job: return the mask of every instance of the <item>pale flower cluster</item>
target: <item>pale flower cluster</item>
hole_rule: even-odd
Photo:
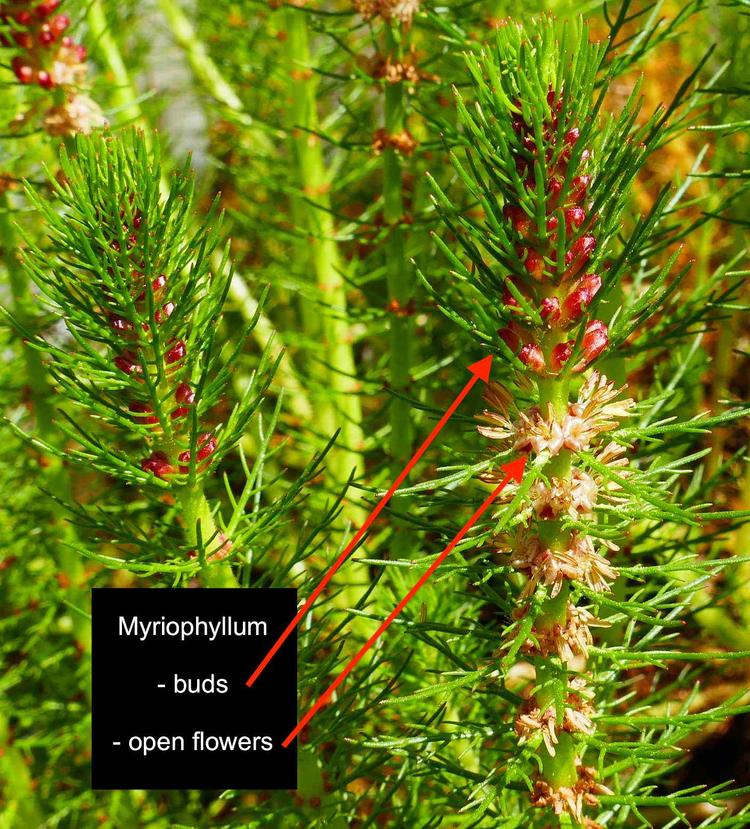
[[[577,782],[572,786],[562,786],[556,789],[541,778],[536,778],[531,800],[534,805],[540,807],[551,807],[556,815],[568,814],[586,829],[599,829],[599,825],[583,816],[583,805],[596,806],[598,802],[597,794],[614,794],[609,788],[597,782],[595,769],[584,765],[578,759],[576,763],[578,776]]]
[[[518,412],[515,420],[511,420],[512,402],[508,393],[500,384],[490,383],[485,394],[485,399],[491,408],[485,410],[480,418],[486,425],[478,426],[479,432],[486,437],[507,444],[507,448],[520,452],[546,453],[553,457],[565,449],[575,452],[587,451],[594,439],[603,433],[616,429],[622,419],[631,415],[635,402],[628,398],[617,400],[622,390],[617,388],[603,375],[593,372],[581,387],[576,401],[568,405],[566,413],[561,417],[555,413],[551,403],[545,415],[536,405],[526,412]]]
[[[526,599],[533,595],[540,583],[549,587],[551,598],[557,596],[566,580],[579,582],[598,592],[610,592],[609,583],[617,577],[617,570],[602,556],[595,551],[593,540],[588,536],[573,531],[564,549],[553,549],[542,542],[538,537],[524,532],[518,534],[511,555],[511,563],[517,569],[527,573],[528,580],[521,594],[521,599]],[[616,549],[615,545],[607,543],[609,547]]]
[[[559,740],[558,731],[560,729],[569,733],[584,733],[590,735],[594,733],[595,727],[592,721],[594,710],[590,702],[593,696],[582,677],[574,677],[570,683],[570,689],[564,710],[562,723],[558,726],[554,704],[549,705],[543,712],[533,699],[528,700],[522,708],[515,722],[516,734],[522,742],[541,732],[544,743],[550,756],[554,757]]]
[[[580,608],[568,602],[564,624],[556,623],[547,628],[538,629],[532,627],[532,637],[522,646],[525,653],[537,653],[544,658],[554,654],[558,655],[562,661],[568,665],[572,664],[578,657],[588,659],[588,647],[593,644],[591,627],[605,627],[609,624],[600,620],[584,608]]]

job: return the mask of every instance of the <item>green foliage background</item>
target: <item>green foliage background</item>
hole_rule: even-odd
[[[746,407],[748,367],[746,299],[747,148],[750,9],[745,2],[567,3],[448,2],[423,5],[408,34],[422,78],[394,86],[372,78],[377,55],[403,48],[379,22],[367,23],[351,6],[158,0],[149,3],[66,0],[76,39],[88,46],[90,95],[104,109],[114,144],[149,158],[132,175],[143,193],[183,187],[185,211],[159,238],[166,256],[177,256],[190,238],[208,295],[194,377],[209,363],[219,380],[207,393],[206,416],[231,421],[216,464],[172,488],[140,471],[146,430],[116,423],[101,395],[99,367],[83,376],[79,351],[59,319],[81,263],[72,260],[82,230],[69,217],[86,202],[86,175],[72,195],[54,183],[62,165],[70,181],[87,144],[9,125],[43,91],[23,87],[3,68],[0,233],[3,261],[0,398],[6,423],[0,448],[0,651],[4,660],[0,712],[0,827],[14,827],[539,827],[576,824],[530,806],[526,789],[534,750],[520,750],[512,724],[518,697],[501,675],[518,579],[488,543],[499,515],[486,518],[439,571],[302,736],[299,792],[91,792],[86,590],[94,585],[167,587],[225,582],[228,565],[206,566],[216,548],[194,526],[228,532],[234,540],[229,562],[240,586],[298,586],[303,597],[465,382],[467,365],[493,350],[493,377],[511,384],[510,358],[493,332],[503,322],[454,275],[460,219],[477,220],[476,199],[449,159],[470,143],[453,94],[475,100],[464,57],[493,44],[498,21],[552,11],[558,18],[583,16],[607,45],[613,82],[601,108],[619,113],[634,87],[644,99],[640,125],[661,102],[668,108],[661,133],[644,149],[633,192],[623,195],[619,222],[606,229],[629,277],[609,308],[622,308],[602,369],[637,399],[637,416],[617,434],[631,444],[641,474],[631,503],[618,517],[629,537],[618,565],[624,579],[599,610],[611,624],[591,653],[600,718],[586,758],[612,790],[590,814],[603,826],[746,826],[749,786],[743,750],[721,752],[725,770],[701,759],[722,734],[746,732],[750,608]],[[299,632],[300,711],[306,710],[486,495],[477,475],[495,461],[472,418],[483,406],[475,389]],[[407,127],[417,146],[408,157],[373,151],[373,133],[390,119],[391,133]],[[195,178],[178,183],[189,153]]]

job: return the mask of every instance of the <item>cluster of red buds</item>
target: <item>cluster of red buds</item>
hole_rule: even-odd
[[[544,123],[543,136],[544,147],[546,232],[543,238],[539,236],[536,218],[519,205],[506,204],[503,213],[515,232],[516,253],[523,266],[523,273],[508,278],[515,290],[506,289],[503,299],[506,309],[520,317],[497,333],[518,358],[537,374],[558,373],[573,353],[576,340],[565,336],[565,332],[578,325],[602,285],[601,276],[586,270],[598,242],[592,231],[595,216],[589,215],[586,205],[591,176],[582,173],[571,178],[569,187],[565,187],[573,150],[580,137],[580,129],[571,126],[558,140],[558,116],[562,108],[562,98],[550,91],[547,101],[551,113]],[[526,190],[536,194],[537,183],[535,171],[540,153],[532,127],[520,116],[514,117],[513,126],[521,144],[516,154],[516,168]],[[591,320],[587,324],[580,342],[582,357],[573,369],[580,372],[605,349],[608,343],[607,325],[599,320]],[[523,296],[536,309],[545,324],[540,342],[539,330],[522,321],[517,295]],[[563,223],[567,248],[562,266],[558,262],[558,234]],[[584,165],[590,155],[585,149],[576,157],[577,164]]]
[[[105,306],[102,310],[108,321],[109,326],[123,342],[123,348],[114,356],[113,364],[119,371],[135,380],[138,387],[144,387],[144,398],[129,401],[128,412],[135,422],[150,427],[155,437],[161,432],[163,424],[145,390],[144,376],[153,362],[154,342],[147,339],[152,324],[143,320],[148,316],[149,293],[154,310],[153,319],[157,326],[163,326],[174,313],[176,306],[167,296],[168,278],[164,273],[150,279],[150,288],[145,272],[144,246],[148,230],[141,215],[137,212],[129,219],[123,209],[120,214],[128,259],[128,268],[132,286],[130,292],[138,320],[129,319],[120,309],[114,309],[115,301],[110,295],[105,296]],[[186,370],[187,344],[180,337],[170,337],[164,345],[162,357],[166,376],[159,388],[161,414],[170,421],[172,431],[183,431],[187,416],[195,400],[195,391],[184,375]],[[191,460],[191,450],[179,451],[179,442],[184,443],[186,435],[181,438],[173,434],[169,443],[176,446],[171,456],[162,450],[156,449],[140,462],[142,469],[164,479],[175,473],[187,474]],[[204,433],[197,438],[196,461],[199,465],[206,463],[216,449],[217,441],[212,433]],[[109,248],[118,254],[122,253],[122,245],[117,238],[109,243]],[[169,385],[168,390],[160,387],[165,383]]]
[[[25,0],[0,4],[0,46],[21,51],[12,58],[11,67],[18,81],[25,85],[36,85],[46,90],[61,90],[54,105],[46,110],[43,117],[43,125],[47,132],[58,135],[86,132],[105,124],[101,110],[90,98],[79,91],[87,73],[87,53],[85,47],[77,43],[67,34],[71,21],[67,14],[57,13],[62,0],[42,0],[38,3]],[[28,120],[28,114],[20,119],[20,122]]]
[[[156,449],[150,456],[141,460],[141,468],[147,472],[151,472],[157,477],[165,479],[177,472],[184,474],[188,474],[191,458],[191,452],[187,450],[180,452],[177,459],[177,464],[172,463],[166,453]],[[211,456],[215,452],[217,444],[216,437],[211,433],[204,433],[197,437],[196,460],[200,468]]]

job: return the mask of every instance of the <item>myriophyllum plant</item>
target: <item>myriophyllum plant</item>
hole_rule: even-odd
[[[170,177],[169,195],[160,195],[160,163],[136,132],[129,141],[103,136],[76,139],[74,156],[61,155],[61,176],[52,185],[60,206],[29,189],[29,198],[45,220],[50,248],[30,243],[24,261],[49,310],[64,321],[66,342],[60,345],[55,336],[28,335],[29,346],[46,353],[60,404],[59,424],[69,440],[64,448],[37,440],[43,451],[111,476],[111,480],[175,503],[187,550],[176,544],[175,560],[194,559],[190,572],[200,570],[206,585],[236,585],[228,560],[233,554],[234,531],[249,495],[236,502],[230,531],[218,523],[205,495],[205,486],[223,457],[235,448],[259,406],[273,370],[263,356],[234,408],[226,405],[231,392],[231,376],[252,323],[228,353],[214,346],[228,288],[228,278],[214,278],[210,263],[220,241],[220,218],[213,209],[196,230],[193,203],[193,179],[187,166]],[[148,533],[121,516],[109,527],[107,514],[82,507],[77,507],[82,524],[136,549],[149,546]]]
[[[617,348],[652,313],[665,311],[670,265],[652,268],[651,284],[627,296],[628,273],[648,248],[647,238],[662,216],[659,204],[626,241],[618,239],[630,183],[658,142],[665,123],[661,111],[637,126],[637,91],[618,116],[604,116],[606,43],[590,43],[586,28],[579,24],[560,26],[546,19],[526,27],[510,22],[499,28],[496,47],[467,58],[474,89],[456,96],[465,152],[452,154],[453,165],[476,207],[458,212],[435,184],[437,206],[470,262],[460,259],[443,238],[435,239],[451,261],[459,281],[442,301],[447,313],[506,360],[505,378],[489,385],[479,432],[491,440],[499,461],[482,474],[492,484],[503,478],[500,466],[508,456],[526,454],[530,460],[525,483],[502,493],[513,506],[505,509],[493,541],[515,593],[513,619],[501,645],[502,665],[511,677],[521,661],[533,667],[533,679],[522,689],[510,733],[522,748],[505,769],[507,783],[522,780],[535,806],[551,810],[567,825],[599,826],[585,813],[636,782],[624,770],[648,765],[634,746],[628,763],[620,749],[616,766],[606,763],[607,747],[597,735],[597,720],[616,697],[600,683],[629,662],[615,649],[594,648],[594,629],[648,616],[618,575],[629,569],[617,556],[635,522],[643,529],[650,521],[695,524],[697,513],[674,505],[665,489],[674,465],[644,467],[632,459],[634,439],[656,438],[629,425],[637,407],[627,390],[607,378],[597,364],[605,355],[617,367]],[[673,623],[653,617],[648,641]]]

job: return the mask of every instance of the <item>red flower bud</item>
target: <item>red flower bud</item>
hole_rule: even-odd
[[[50,27],[56,36],[58,36],[69,27],[71,22],[69,16],[62,14],[57,16],[50,22]]]
[[[525,270],[537,281],[541,281],[544,275],[545,264],[544,259],[540,254],[535,251],[530,251],[524,263]]]
[[[109,313],[109,319],[110,325],[116,332],[122,333],[133,329],[133,324],[128,320],[113,313]]]
[[[122,354],[115,357],[114,362],[115,366],[126,374],[142,373],[142,367],[138,361],[136,355],[131,351],[124,351]]]
[[[155,318],[157,323],[160,324],[170,316],[174,310],[175,306],[173,302],[166,302],[162,307],[155,312]],[[183,346],[184,349],[184,343]]]
[[[184,416],[189,413],[189,408],[185,407],[178,407],[171,412],[170,416],[172,420],[174,420]]]
[[[569,231],[573,228],[578,228],[582,226],[586,218],[586,214],[583,208],[579,207],[571,207],[564,211],[565,215],[566,227]]]
[[[558,226],[559,221],[557,216],[553,216],[547,219],[546,228],[548,232],[554,231]]]
[[[213,434],[209,433],[202,433],[197,440],[197,448],[196,457],[199,462],[205,460],[216,450],[217,442]],[[191,458],[191,454],[189,450],[185,450],[178,455],[178,460],[183,464],[189,464]],[[189,471],[189,467],[185,466],[181,466],[180,471],[185,474]]]
[[[23,84],[30,84],[33,80],[33,68],[24,62],[20,56],[13,57],[12,68],[14,73],[19,81]]]
[[[146,424],[156,424],[159,422],[158,417],[154,416],[152,407],[145,403],[139,401],[135,401],[130,404],[129,409],[131,412],[137,416],[138,420]]]
[[[587,274],[579,280],[565,299],[563,303],[564,317],[566,321],[575,321],[579,319],[583,311],[591,302],[601,287],[602,282],[601,277],[596,274]]]
[[[513,353],[516,353],[520,344],[520,339],[517,333],[510,327],[506,327],[498,330],[498,335],[506,344]]]
[[[61,4],[62,0],[42,0],[35,8],[34,10],[38,19],[42,20],[54,12]]]
[[[205,433],[199,437],[197,443],[198,444],[197,457],[199,461],[204,460],[214,453],[217,445],[216,438],[210,433]]]
[[[562,190],[563,185],[563,181],[560,177],[556,176],[552,176],[549,181],[547,190],[550,196],[554,198],[558,197]]]
[[[38,38],[39,44],[44,47],[51,45],[55,41],[56,37],[54,33],[46,23],[39,33]]]
[[[588,323],[586,330],[582,339],[583,360],[576,366],[576,370],[580,371],[589,363],[598,357],[606,348],[608,344],[608,329],[606,324],[598,320],[593,320]]]
[[[156,293],[166,285],[166,276],[162,274],[154,279],[151,284],[152,288],[152,293]],[[170,306],[166,314],[159,310],[156,311],[155,316],[159,324],[163,318],[168,317],[174,309],[173,303],[166,303]],[[139,281],[144,275],[134,269],[131,273],[132,281]],[[146,297],[146,291],[144,290],[136,297],[137,301],[144,301]]]
[[[52,77],[48,72],[44,70],[40,70],[37,75],[37,82],[42,88],[47,89],[52,89],[55,85],[54,79]]]
[[[554,297],[546,297],[542,302],[540,306],[540,313],[541,317],[551,324],[556,323],[560,317],[560,304],[558,298]]]
[[[545,360],[544,355],[538,344],[531,343],[523,346],[518,356],[521,361],[535,372],[541,374],[545,368]]]
[[[172,364],[181,360],[186,356],[186,346],[183,340],[179,340],[165,353],[165,362],[168,364]]]
[[[591,176],[587,175],[581,175],[573,178],[570,194],[574,202],[579,203],[585,199],[591,180]]]
[[[164,479],[170,474],[174,472],[173,468],[170,464],[167,457],[163,452],[155,451],[150,457],[141,461],[141,468],[147,472],[151,472],[157,477]]]
[[[569,146],[573,146],[578,140],[580,136],[580,131],[576,126],[567,131],[563,139],[565,144]]]
[[[503,216],[510,221],[513,227],[520,235],[525,236],[529,233],[533,225],[533,221],[521,207],[513,205],[506,205],[503,209]]]
[[[177,402],[184,404],[192,404],[195,398],[195,394],[189,384],[184,382],[179,384],[174,395]]]
[[[565,256],[565,263],[568,268],[565,274],[566,279],[575,275],[585,266],[596,246],[596,238],[590,235],[586,235],[578,238]]]
[[[12,38],[19,47],[25,49],[31,49],[33,46],[33,36],[27,31],[17,31],[12,32]]]
[[[30,11],[26,10],[21,10],[14,15],[14,20],[21,26],[27,26],[31,24],[32,20],[32,16]]]
[[[572,347],[575,342],[571,340],[567,342],[557,344],[552,350],[550,359],[551,369],[554,371],[559,371],[567,360],[568,360],[572,352]]]

